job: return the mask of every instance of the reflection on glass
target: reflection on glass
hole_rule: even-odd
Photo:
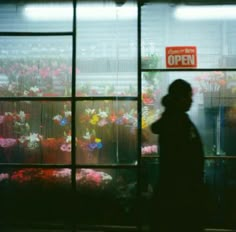
[[[0,151],[1,149],[0,160],[1,163],[70,163],[71,157],[71,137],[70,133],[71,127],[71,118],[70,103],[66,102],[38,102],[22,101],[20,102],[1,102],[0,111],[0,121],[1,119],[0,130],[1,135],[0,142]]]
[[[11,1],[0,1],[0,31],[25,32],[47,32],[58,31],[56,32],[65,31],[72,31],[72,16],[71,12],[73,12],[72,7],[72,1],[66,1],[66,3],[62,3],[61,1],[33,1],[23,0],[25,1],[17,0]]]
[[[80,71],[77,76],[76,85],[76,96],[137,96],[137,12],[137,6],[135,1],[127,1],[123,4],[118,5],[115,1],[108,1],[104,2],[98,1],[78,1],[77,8],[78,15],[77,20],[77,65]],[[90,16],[85,18],[85,13]]]
[[[208,222],[211,223],[211,226],[219,225],[219,223],[225,227],[230,228],[228,227],[235,228],[235,223],[234,217],[236,210],[235,204],[236,182],[236,174],[235,170],[236,164],[235,160],[231,159],[222,160],[220,159],[207,159],[205,162],[205,181],[207,185],[206,205],[206,209],[208,213]]]
[[[137,101],[83,101],[77,102],[76,132],[77,140],[77,163],[92,163],[96,164],[101,163],[128,163],[135,162],[137,158],[137,136],[136,132],[137,124]]]
[[[76,174],[77,186],[78,199],[76,202],[78,210],[76,216],[79,224],[93,224],[97,225],[101,224],[126,225],[135,225],[137,213],[136,209],[137,205],[135,200],[137,192],[136,184],[137,180],[136,170],[119,169],[115,170],[109,169],[79,169]]]
[[[72,64],[71,66],[72,49],[71,38],[67,37],[59,38],[61,37],[19,37],[15,38],[9,37],[2,37],[0,40],[0,96],[6,97],[17,96],[33,97],[56,96],[71,96],[71,82]]]
[[[186,6],[178,4],[158,3],[147,1],[147,3],[143,4],[141,9],[142,17],[142,24],[141,28],[142,32],[142,41],[141,45],[142,53],[142,68],[148,69],[155,68],[166,68],[166,64],[165,47],[170,46],[196,46],[198,59],[197,68],[221,68],[236,67],[236,56],[235,33],[234,29],[236,24],[236,9],[234,4],[229,5],[223,4],[219,6],[204,6],[202,5]],[[227,14],[223,14],[224,10],[227,10]],[[200,11],[200,15],[195,15]],[[195,13],[189,13],[193,11]]]
[[[149,128],[152,122],[160,116],[163,109],[161,105],[161,98],[166,94],[169,84],[176,79],[180,78],[186,80],[192,85],[193,91],[193,103],[189,113],[192,119],[198,128],[202,138],[206,155],[236,155],[236,147],[234,141],[236,128],[236,119],[235,115],[236,109],[236,76],[235,72],[216,72],[218,71],[200,72],[196,71],[194,72],[167,72],[163,73],[153,72],[143,72],[142,81],[142,136],[142,151],[143,155],[155,154],[153,145],[157,143],[156,137],[151,133]]]

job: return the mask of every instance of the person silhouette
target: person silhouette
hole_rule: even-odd
[[[181,79],[177,79],[170,84],[168,90],[168,94],[163,97],[161,102],[165,109],[161,117],[154,122],[150,128],[152,132],[158,135],[159,155],[159,180],[154,193],[151,212],[152,216],[151,226],[150,224],[151,231],[160,232],[198,232],[203,230],[203,196],[204,154],[200,136],[195,126],[186,112],[189,110],[192,104],[192,88],[189,83]]]

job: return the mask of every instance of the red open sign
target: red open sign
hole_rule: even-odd
[[[194,46],[176,46],[172,47],[166,47],[166,67],[169,68],[196,68],[197,66],[197,48]]]

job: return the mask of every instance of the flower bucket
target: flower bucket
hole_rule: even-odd
[[[71,152],[61,151],[60,150],[57,154],[56,160],[58,161],[55,163],[64,164],[70,164],[71,162]]]
[[[38,146],[38,148],[31,149],[27,148],[23,148],[24,163],[41,163],[41,150]]]
[[[48,138],[43,140],[42,141],[42,162],[45,163],[57,163],[57,153],[59,152],[58,143],[57,145],[57,140],[54,138]]]

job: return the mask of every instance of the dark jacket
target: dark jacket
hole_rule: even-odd
[[[158,140],[160,159],[159,179],[156,191],[155,201],[156,209],[158,212],[160,225],[162,223],[164,227],[169,224],[176,232],[178,227],[189,226],[187,222],[191,223],[200,222],[197,224],[201,224],[199,214],[202,214],[202,197],[203,183],[204,157],[201,139],[197,130],[187,114],[183,112],[178,112],[167,110],[163,113],[162,117],[151,125],[151,129],[153,133],[158,134]],[[193,226],[197,229],[200,225]]]

